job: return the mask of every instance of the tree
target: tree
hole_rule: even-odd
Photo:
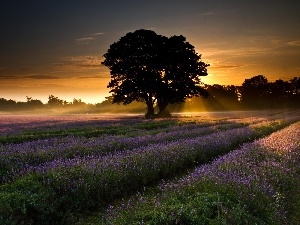
[[[26,96],[27,101],[26,104],[28,106],[32,108],[44,107],[43,106],[43,105],[42,101],[38,100],[39,99],[34,99],[31,97]]]
[[[242,99],[241,101],[244,106],[252,108],[257,108],[265,107],[266,102],[268,95],[269,84],[267,79],[265,76],[261,75],[257,75],[249,79],[245,79],[245,80],[242,85],[241,90]]]
[[[290,80],[290,88],[291,86],[290,95],[290,103],[292,107],[299,107],[300,97],[300,77],[294,77],[294,78]]]
[[[77,106],[81,106],[85,105],[84,101],[83,103],[81,99],[79,99],[73,98],[73,100],[72,104]]]
[[[107,87],[111,89],[110,93],[112,93],[113,103],[122,103],[126,105],[134,101],[143,102],[147,104],[147,116],[151,117],[155,116],[154,109],[156,103],[159,109],[158,115],[162,115],[168,104],[175,103],[183,103],[186,99],[195,96],[207,96],[208,94],[202,86],[199,76],[207,76],[207,71],[206,67],[210,66],[201,61],[201,56],[196,53],[193,46],[187,42],[185,37],[181,36],[173,36],[169,38],[157,34],[153,31],[140,29],[132,33],[128,33],[117,42],[112,44],[104,56],[105,60],[101,63],[110,69],[111,79]]]
[[[48,100],[48,105],[53,106],[60,106],[64,104],[64,101],[60,99],[59,98],[52,95],[49,95]]]
[[[269,84],[268,102],[269,104],[268,106],[271,108],[278,108],[287,107],[289,102],[289,96],[291,91],[291,85],[289,82],[279,79],[274,82],[270,83]]]
[[[3,110],[12,110],[16,108],[17,104],[17,102],[11,99],[8,100],[3,98],[0,98],[0,111]]]

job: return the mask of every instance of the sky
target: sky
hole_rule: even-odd
[[[26,96],[41,100],[46,103],[50,94],[71,102],[73,98],[80,99],[87,103],[100,103],[110,94],[107,86],[110,79],[109,69],[101,64],[104,55],[112,44],[128,33],[140,29],[150,29],[161,35],[169,37],[175,35],[182,35],[194,46],[197,53],[202,55],[202,61],[209,64],[208,71],[208,76],[201,78],[205,84],[241,85],[245,79],[258,75],[263,75],[271,82],[278,79],[289,80],[300,75],[300,2],[296,0],[161,0],[148,1],[144,0],[45,0],[41,1],[33,0],[3,0],[0,7],[0,98],[11,99],[18,101],[26,101]]]

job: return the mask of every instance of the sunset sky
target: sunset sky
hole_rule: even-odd
[[[109,69],[101,65],[102,57],[112,43],[117,41],[123,36],[138,29],[150,29],[161,35],[169,37],[173,35],[183,35],[195,48],[197,53],[202,54],[202,60],[211,65],[208,69],[208,76],[201,79],[206,84],[228,84],[241,85],[245,79],[261,74],[271,81],[278,79],[289,80],[294,77],[300,77],[300,0],[185,0],[148,0],[106,0],[27,0],[7,0],[1,2],[0,11],[0,98],[12,99],[18,101],[26,101],[26,96],[41,100],[46,103],[50,94],[71,102],[75,98],[88,103],[97,103],[103,101],[104,97],[109,95],[107,85],[110,79]]]

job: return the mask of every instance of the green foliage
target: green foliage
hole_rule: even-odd
[[[255,130],[257,133],[258,137],[263,137],[270,134],[271,133],[279,129],[283,128],[289,124],[284,121],[285,120],[277,120],[273,121],[267,122],[263,125],[257,126],[251,126],[251,128]]]
[[[0,190],[0,224],[44,224],[51,224],[51,221],[57,221],[58,217],[56,217],[60,212],[55,210],[58,209],[56,204],[57,202],[57,197],[53,191],[48,187],[47,187],[40,182],[40,177],[36,176],[29,176],[15,182],[12,184],[1,185]],[[54,214],[54,210],[56,213]]]
[[[118,211],[118,215],[112,214],[110,218],[106,218],[106,224],[154,224],[196,224],[202,225],[211,224],[211,225],[220,224],[277,224],[271,219],[275,212],[272,208],[272,199],[260,193],[251,193],[245,188],[235,185],[219,185],[206,179],[206,182],[199,183],[195,186],[174,191],[170,190],[164,194],[162,198],[154,200],[153,192],[145,196],[143,202],[136,205],[128,210],[122,211]],[[256,198],[248,198],[252,194],[256,194]],[[238,189],[243,195],[236,194]],[[100,222],[94,224],[101,224]]]

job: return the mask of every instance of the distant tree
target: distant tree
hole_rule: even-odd
[[[83,100],[74,98],[72,104],[75,106],[82,106],[86,104],[87,103],[85,103],[81,101]]]
[[[226,85],[228,86],[223,85],[216,84],[212,85],[207,85],[207,90],[211,97],[212,96],[221,99],[226,99],[233,102],[237,102],[238,100],[238,92],[236,86],[232,85]]]
[[[288,82],[280,79],[278,80],[274,81],[276,82],[269,83],[268,98],[268,102],[265,104],[267,105],[271,108],[276,108],[287,107],[289,102],[290,95],[291,89],[291,84]]]
[[[43,105],[42,101],[38,100],[39,99],[34,99],[31,97],[26,96],[27,100],[26,105],[30,107],[31,108],[35,108],[42,107]]]
[[[128,33],[117,42],[112,44],[104,56],[105,60],[101,63],[110,69],[111,79],[108,85],[112,93],[113,103],[122,103],[126,105],[134,101],[143,102],[147,104],[147,116],[151,117],[155,116],[154,109],[156,103],[159,109],[158,115],[164,114],[163,113],[169,103],[182,103],[188,98],[195,96],[207,96],[208,94],[202,86],[199,76],[207,76],[207,71],[206,67],[210,66],[201,61],[201,56],[195,52],[194,46],[187,42],[185,37],[181,36],[173,36],[169,38],[157,34],[153,31],[147,30],[138,30],[132,33]]]
[[[259,108],[264,107],[268,96],[269,86],[269,84],[267,78],[262,75],[258,75],[249,79],[245,79],[245,80],[242,85],[241,90],[241,101],[244,106],[252,108]]]
[[[27,102],[30,102],[32,99],[32,97],[30,97],[26,96]]]
[[[17,103],[16,101],[9,99],[11,100],[3,99],[5,98],[0,98],[0,111],[3,110],[11,110],[16,109]]]
[[[64,99],[62,105],[67,106],[67,105],[71,105],[73,103],[68,102],[65,100]]]
[[[53,106],[60,106],[64,104],[64,101],[60,99],[59,98],[52,95],[49,95],[48,100],[48,105]]]
[[[300,105],[299,103],[300,101],[300,77],[295,77],[289,81],[290,83],[291,90],[290,91],[290,106],[294,107],[298,107],[299,109]]]
[[[290,80],[292,94],[295,95],[300,95],[300,77],[294,77],[294,78]]]
[[[106,106],[111,106],[113,103],[113,97],[111,96],[107,96],[109,97],[105,97],[105,100],[103,102],[99,103],[96,105],[97,107]]]

